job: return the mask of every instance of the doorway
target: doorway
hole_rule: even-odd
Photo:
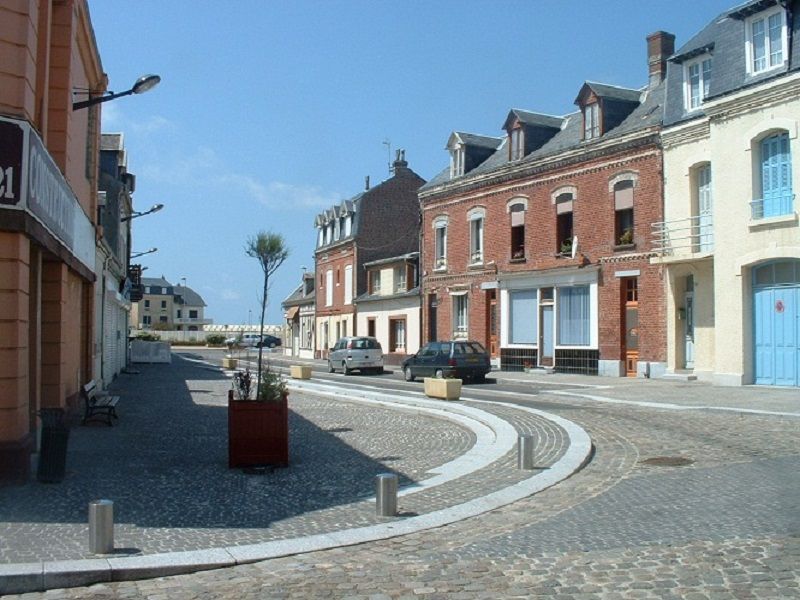
[[[623,351],[626,374],[627,377],[637,377],[639,352],[638,341],[638,279],[637,277],[623,279]]]
[[[686,279],[686,290],[684,294],[683,320],[684,322],[684,368],[688,370],[694,369],[694,340],[695,336],[694,327],[694,284],[692,275],[688,275]]]
[[[553,288],[541,288],[540,293],[539,326],[539,365],[545,367],[552,367],[554,364],[554,311],[553,300],[554,302]]]
[[[491,358],[497,358],[498,354],[497,317],[497,298],[495,289],[486,290],[486,339],[488,343],[488,349]]]

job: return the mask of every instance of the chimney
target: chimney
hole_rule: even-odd
[[[396,152],[396,158],[393,163],[392,168],[395,173],[398,173],[398,170],[407,169],[408,165],[405,159],[405,149],[397,149]]]
[[[370,178],[368,174],[366,177],[365,175],[365,191],[368,191],[370,188]]]
[[[656,86],[663,81],[666,75],[666,70],[667,60],[674,52],[675,35],[664,31],[658,31],[647,36],[648,52],[649,86],[651,88]]]

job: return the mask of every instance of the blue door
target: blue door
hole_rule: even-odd
[[[754,322],[755,356],[755,383],[765,385],[800,386],[800,284],[797,280],[800,275],[800,261],[784,261],[760,267],[754,271]]]

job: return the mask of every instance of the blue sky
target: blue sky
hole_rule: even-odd
[[[163,211],[134,220],[134,252],[157,247],[159,252],[140,258],[147,275],[180,283],[181,277],[207,301],[206,316],[220,324],[256,321],[262,279],[258,263],[243,252],[247,238],[262,230],[283,233],[292,254],[273,279],[266,322],[282,322],[280,303],[299,283],[303,267],[314,269],[314,215],[337,201],[360,192],[368,174],[373,185],[388,177],[389,149],[405,148],[410,167],[427,180],[447,165],[446,140],[453,130],[498,136],[510,107],[561,115],[575,111],[574,100],[585,79],[635,88],[647,84],[646,35],[660,29],[673,32],[678,48],[720,13],[736,4],[736,0],[673,0],[383,1],[158,0],[88,0],[94,28],[110,90],[126,91],[140,74],[158,73],[163,82],[151,92],[114,101],[103,105],[103,132],[124,132],[130,171],[137,175],[136,211],[163,202]]]

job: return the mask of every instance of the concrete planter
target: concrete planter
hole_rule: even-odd
[[[248,400],[235,400],[234,390],[229,390],[228,407],[229,468],[236,468],[269,465],[287,467],[289,462],[288,424],[288,394],[275,402],[264,402]]]
[[[459,400],[462,386],[462,379],[424,378],[424,392],[427,397],[440,398],[446,400]]]
[[[237,369],[238,363],[238,359],[230,357],[224,357],[222,360],[222,367],[225,369],[233,370]]]
[[[290,374],[291,378],[296,379],[310,379],[312,372],[311,366],[301,365],[292,365],[290,368]]]

